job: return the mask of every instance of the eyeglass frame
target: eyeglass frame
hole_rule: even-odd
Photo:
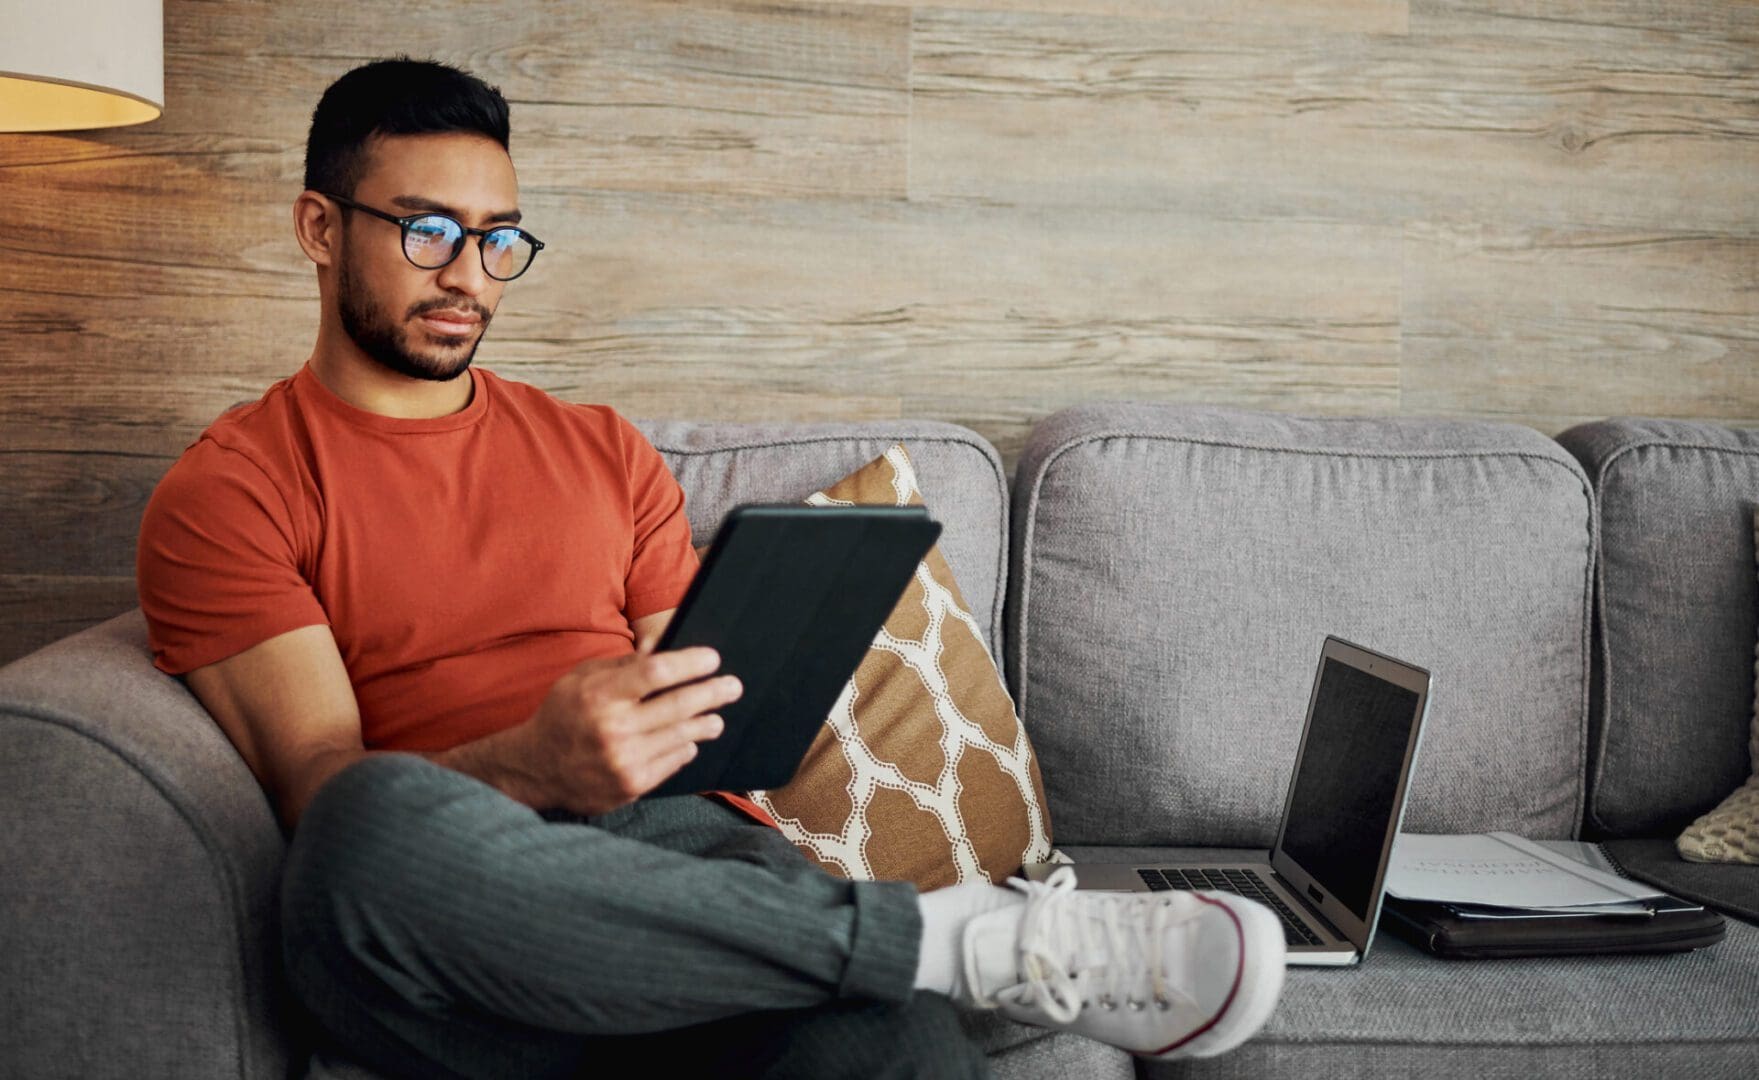
[[[491,279],[502,282],[515,280],[526,272],[546,245],[521,227],[511,224],[496,225],[486,229],[471,228],[450,215],[437,211],[423,211],[399,217],[330,192],[317,192],[343,205],[400,226],[400,248],[411,265],[424,270],[438,270],[450,265],[462,253],[472,235],[478,237],[479,258],[484,271]],[[461,233],[452,253],[446,260],[437,266],[427,267],[415,262],[407,248],[407,240],[412,223],[427,217],[439,217],[457,225]],[[533,247],[533,251],[525,266],[511,277],[501,278],[493,274],[487,266],[485,240],[490,233],[505,230],[514,231]]]

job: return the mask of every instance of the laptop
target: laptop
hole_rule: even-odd
[[[1073,863],[1077,888],[1115,891],[1220,890],[1244,895],[1267,905],[1283,919],[1290,965],[1351,965],[1367,958],[1430,698],[1429,671],[1329,635],[1322,648],[1282,819],[1268,861],[1176,861],[1149,863]],[[1043,881],[1062,864],[1036,863],[1023,868],[1028,879]]]

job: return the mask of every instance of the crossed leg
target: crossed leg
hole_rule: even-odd
[[[905,882],[845,882],[816,869],[779,834],[706,799],[688,797],[639,802],[588,822],[547,819],[485,784],[412,755],[379,755],[355,764],[327,782],[302,817],[282,875],[282,942],[288,981],[326,1034],[349,1056],[390,1076],[579,1076],[634,1055],[665,1069],[703,1075],[962,1077],[986,1076],[985,1058],[960,1029],[955,1008],[944,996],[912,991],[921,927],[914,889]]]

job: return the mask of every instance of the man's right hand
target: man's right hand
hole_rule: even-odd
[[[591,816],[625,805],[654,788],[697,755],[697,742],[717,737],[725,725],[715,710],[739,698],[743,689],[735,675],[708,678],[721,663],[717,651],[705,645],[681,649],[586,660],[559,678],[521,732],[527,775],[535,790],[525,792],[527,802]]]

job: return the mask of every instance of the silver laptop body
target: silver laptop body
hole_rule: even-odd
[[[1268,861],[1171,861],[1163,863],[1074,863],[1078,888],[1115,891],[1157,891],[1169,889],[1221,889],[1258,899],[1284,917],[1290,965],[1351,965],[1366,958],[1380,910],[1384,884],[1430,702],[1430,672],[1336,637],[1325,638],[1283,814]],[[1038,863],[1023,868],[1028,879],[1043,881],[1060,864]]]

